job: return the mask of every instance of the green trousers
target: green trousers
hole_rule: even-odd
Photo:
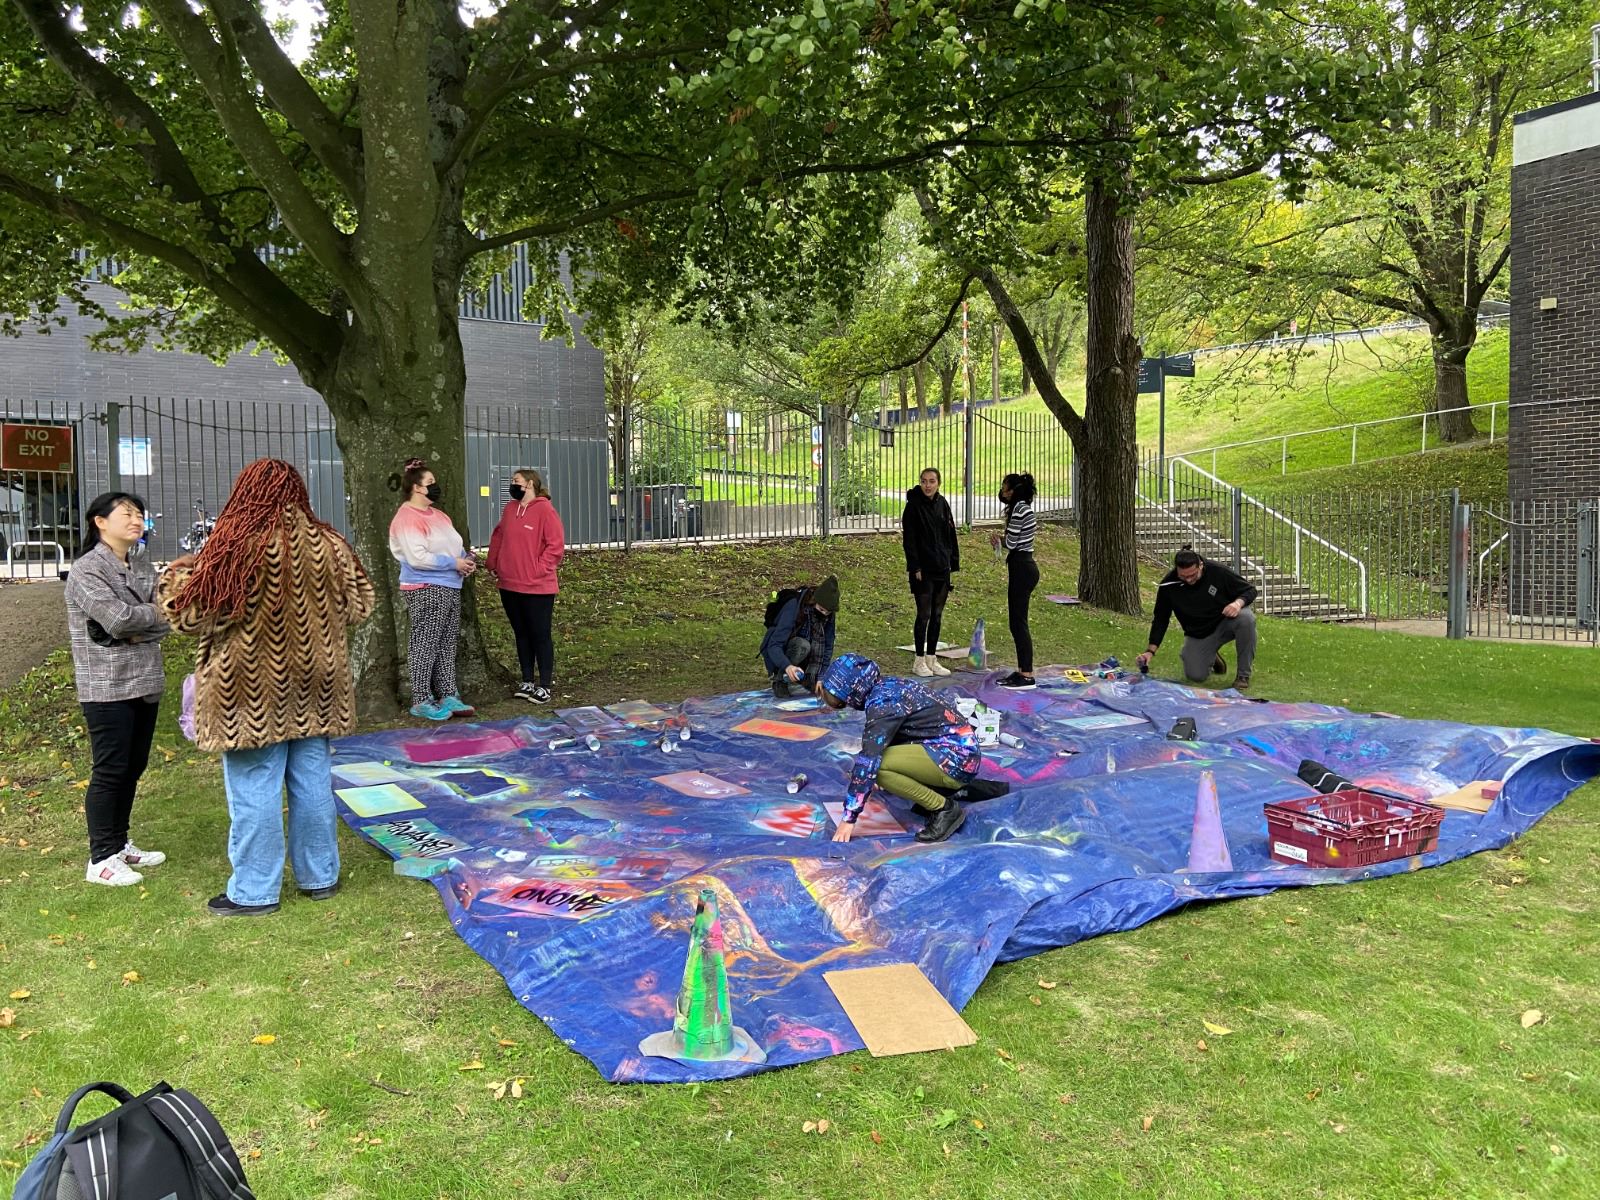
[[[884,790],[908,800],[920,808],[930,812],[940,811],[948,799],[935,788],[958,790],[963,784],[943,773],[921,744],[908,743],[889,746],[883,757],[876,781]]]

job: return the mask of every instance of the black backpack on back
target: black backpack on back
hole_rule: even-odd
[[[254,1200],[241,1164],[226,1134],[210,1111],[189,1092],[160,1083],[138,1098],[118,1084],[98,1081],[81,1087],[64,1103],[52,1137],[26,1167],[14,1188],[11,1200]],[[69,1130],[70,1121],[79,1102],[91,1091],[103,1092],[119,1101],[119,1106],[106,1116]]]
[[[781,588],[773,593],[766,606],[764,616],[764,625],[770,629],[776,622],[779,614],[785,605],[792,599],[799,597],[803,598],[809,589],[801,587]]]

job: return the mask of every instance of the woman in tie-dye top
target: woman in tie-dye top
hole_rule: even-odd
[[[410,459],[400,474],[390,478],[405,497],[389,528],[389,551],[400,564],[400,586],[409,619],[408,664],[413,696],[412,716],[441,721],[457,715],[470,716],[476,711],[460,699],[455,675],[462,581],[476,570],[477,563],[446,514],[436,506],[441,490],[433,473],[421,459]]]
[[[908,800],[929,815],[925,828],[916,835],[920,842],[942,841],[955,832],[964,820],[963,800],[994,797],[1006,791],[1003,785],[989,785],[973,791],[982,758],[974,729],[954,708],[919,680],[882,677],[878,664],[856,653],[837,657],[821,679],[821,698],[830,708],[854,708],[866,713],[861,749],[854,761],[842,817],[833,840],[850,841],[856,822],[874,786]]]

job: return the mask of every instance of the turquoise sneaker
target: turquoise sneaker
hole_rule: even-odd
[[[420,703],[412,706],[409,712],[414,717],[435,721],[443,721],[448,720],[452,712],[442,704],[437,705],[424,703]]]
[[[443,698],[438,706],[445,711],[447,717],[459,716],[468,717],[475,715],[476,709],[472,706],[467,704],[458,697],[451,695]]]

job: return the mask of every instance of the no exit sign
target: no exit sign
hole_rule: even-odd
[[[0,469],[32,472],[73,473],[73,430],[67,425],[8,423],[0,424]]]

